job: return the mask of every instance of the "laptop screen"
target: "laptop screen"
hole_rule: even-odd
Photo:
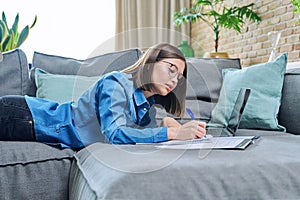
[[[246,105],[251,91],[251,89],[247,88],[241,88],[238,95],[234,106],[231,114],[229,118],[228,124],[225,128],[224,125],[216,126],[210,126],[208,122],[207,129],[207,134],[213,135],[216,136],[231,136],[229,135],[235,136],[235,134],[238,128]]]
[[[231,130],[231,131],[234,136],[239,126],[242,116],[251,91],[250,89],[241,88],[238,96],[234,107],[230,117],[229,120],[227,128]]]

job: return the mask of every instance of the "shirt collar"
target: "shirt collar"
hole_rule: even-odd
[[[145,103],[149,103],[147,99],[145,97],[141,89],[136,89],[133,94],[133,97],[137,106],[139,106]]]
[[[133,94],[133,96],[136,106],[140,106],[146,103],[147,104],[151,106],[154,104],[155,104],[155,100],[154,96],[150,96],[150,97],[146,99],[146,98],[143,93],[141,89],[136,89]]]

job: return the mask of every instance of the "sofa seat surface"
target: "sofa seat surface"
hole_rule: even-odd
[[[237,136],[247,136],[251,135],[260,136],[286,136],[288,137],[294,135],[292,134],[280,131],[264,130],[245,129],[238,129],[236,133]]]
[[[277,133],[269,131],[258,131],[262,136],[258,141],[244,150],[182,150],[156,149],[153,144],[149,145],[113,145],[98,143],[91,145],[77,153],[71,169],[70,190],[70,199],[300,199],[300,158],[299,154],[300,148],[300,136],[284,133]],[[242,130],[240,135],[253,133],[257,132],[252,130]]]
[[[44,199],[42,200],[51,199],[68,199],[68,187],[70,170],[74,153],[71,149],[60,150],[44,144],[35,142],[16,142],[0,141],[0,152],[1,156],[0,163],[0,200],[24,199],[37,200]]]

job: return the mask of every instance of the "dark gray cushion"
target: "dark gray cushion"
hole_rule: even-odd
[[[190,108],[193,112],[194,115],[197,120],[208,121],[211,119],[211,112],[214,107],[216,104],[217,103],[203,101],[201,100],[186,100],[186,107]],[[185,111],[185,113],[182,120],[186,120],[190,121],[191,119],[191,118]]]
[[[217,102],[222,83],[222,70],[228,68],[234,68],[241,69],[240,59],[236,58],[237,59],[215,58],[187,58],[188,70],[187,81],[188,79],[187,98],[196,98],[200,100],[211,102]]]
[[[205,121],[209,121],[211,117],[211,113],[218,100],[220,91],[222,84],[222,69],[233,68],[241,69],[240,59],[220,58],[187,58],[188,71],[187,78],[188,82],[187,89],[187,98],[186,107],[189,107],[194,113],[196,118]],[[182,120],[182,124],[183,123],[191,119],[186,113]]]
[[[216,103],[203,101],[201,100],[193,99],[195,100],[187,99],[186,102],[186,107],[192,110],[193,113],[196,120],[202,120],[200,121],[208,122],[211,118],[211,113]],[[188,115],[186,111],[184,115],[182,118],[179,118],[166,112],[165,110],[160,107],[157,107],[156,110],[156,116],[157,124],[160,124],[162,119],[165,117],[171,117],[176,119],[179,123],[183,124],[188,122],[191,121],[191,116]]]
[[[34,200],[47,199],[51,200],[56,199],[68,199],[68,191],[69,173],[74,152],[69,149],[63,150],[59,150],[44,144],[35,142],[8,142],[0,141],[0,148],[1,157],[0,162],[0,189],[1,199],[7,200],[16,199],[29,199]]]
[[[118,51],[101,55],[83,60],[69,58],[53,55],[43,54],[45,53],[34,52],[33,60],[32,62],[33,72],[35,68],[39,68],[53,74],[70,75],[95,76],[101,75],[108,72],[122,69],[131,65],[137,61],[141,54],[141,51],[138,49],[129,49],[122,51]],[[35,97],[36,88],[34,80],[34,74],[35,73],[31,73],[31,81],[30,94]]]
[[[300,125],[299,121],[300,111],[300,102],[299,104],[300,96],[300,68],[295,68],[297,69],[293,69],[287,70],[287,73],[285,75],[283,88],[281,105],[278,118],[279,122],[279,124],[285,127],[287,131],[287,132],[295,134],[300,135]]]
[[[16,49],[11,51],[3,53],[3,60],[0,64],[0,96],[9,95],[23,95],[27,94],[29,87],[29,78],[28,65],[27,58],[25,54],[22,50],[18,49]]]

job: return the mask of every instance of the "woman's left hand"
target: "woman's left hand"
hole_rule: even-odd
[[[173,118],[169,117],[164,117],[166,118],[163,118],[161,125],[161,126],[174,127],[181,127],[181,124]]]

